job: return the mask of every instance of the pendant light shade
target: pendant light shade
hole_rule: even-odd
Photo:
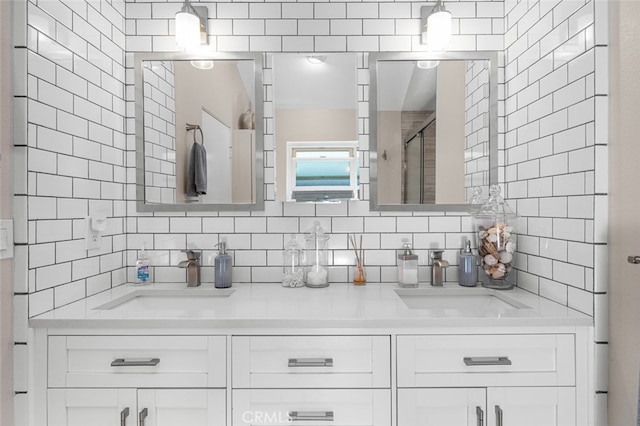
[[[451,41],[452,14],[446,10],[441,0],[438,0],[435,6],[427,14],[428,6],[423,6],[421,10],[422,24],[422,43],[426,45],[429,51],[446,51]]]
[[[196,7],[192,6],[189,0],[185,0],[180,11],[175,14],[175,31],[176,43],[178,47],[183,50],[192,50],[197,48],[206,43],[207,31],[207,21],[208,9],[205,7]]]

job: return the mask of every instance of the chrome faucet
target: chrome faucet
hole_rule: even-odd
[[[431,275],[431,286],[443,286],[443,269],[449,266],[449,262],[442,259],[443,250],[431,250],[430,256],[432,260]]]
[[[178,267],[186,269],[186,275],[187,287],[196,287],[201,285],[201,268],[200,261],[201,253],[200,251],[186,250],[182,250],[187,256],[187,260],[179,262]]]

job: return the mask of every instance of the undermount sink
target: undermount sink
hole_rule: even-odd
[[[480,288],[476,289],[450,288],[435,288],[431,289],[396,289],[395,291],[403,302],[409,309],[428,310],[447,310],[470,311],[500,311],[516,309],[529,309],[530,307],[502,293],[497,292],[493,290]]]
[[[226,289],[204,290],[196,289],[174,290],[146,290],[140,289],[127,294],[96,307],[93,309],[119,311],[136,311],[145,310],[149,311],[166,310],[182,310],[193,311],[210,310],[215,309],[229,297],[235,291],[232,289]]]

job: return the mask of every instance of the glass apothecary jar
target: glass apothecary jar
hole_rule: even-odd
[[[501,189],[499,185],[492,185],[489,190],[489,198],[472,217],[477,241],[479,261],[482,268],[479,277],[483,286],[495,289],[508,289],[513,288],[512,279],[508,279],[512,270],[516,247],[516,228],[518,217],[505,202],[501,195]]]
[[[283,266],[282,287],[300,287],[304,286],[304,251],[301,244],[296,240],[293,234],[286,245],[283,254]]]
[[[328,246],[327,244],[329,237],[323,230],[318,221],[316,221],[310,233],[305,237],[306,241],[306,254],[307,260],[306,265],[306,286],[316,288],[329,286],[328,275]]]

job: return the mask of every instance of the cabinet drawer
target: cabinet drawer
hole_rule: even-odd
[[[574,335],[427,335],[423,336],[397,336],[398,387],[466,386],[553,385],[571,386],[575,384],[575,358]]]
[[[233,425],[262,425],[266,424],[279,425],[291,424],[302,425],[379,426],[387,426],[391,424],[391,405],[390,390],[386,389],[356,390],[337,389],[329,390],[323,389],[317,390],[306,389],[302,390],[233,390]]]
[[[390,336],[237,336],[232,339],[233,363],[233,388],[382,388],[390,386]]]
[[[50,336],[49,340],[49,355],[48,378],[49,387],[220,387],[226,387],[226,338],[222,336]]]

